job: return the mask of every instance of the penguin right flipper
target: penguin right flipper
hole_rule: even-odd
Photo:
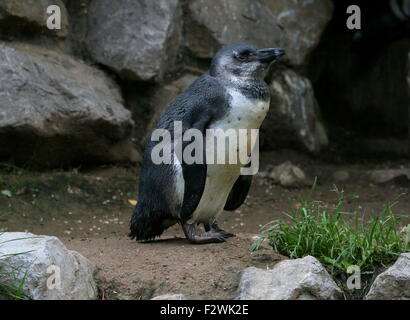
[[[250,189],[251,184],[253,175],[241,175],[237,180],[234,185],[228,197],[227,201],[225,205],[224,210],[229,211],[233,211],[240,207],[242,205],[246,198]]]

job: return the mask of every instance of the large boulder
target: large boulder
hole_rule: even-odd
[[[186,45],[195,56],[202,58],[211,58],[220,47],[235,42],[247,42],[259,47],[285,47],[287,51],[287,61],[294,65],[300,65],[304,63],[308,54],[316,47],[325,28],[332,16],[333,6],[331,0],[315,0],[311,1],[301,0],[292,1],[282,0],[190,0],[188,6],[188,14],[186,26]]]
[[[261,143],[263,148],[268,149],[284,146],[300,146],[312,153],[317,153],[328,144],[328,137],[324,126],[321,120],[320,111],[316,100],[311,82],[306,78],[291,70],[283,70],[275,74],[270,84],[272,97],[270,110],[261,128]]]
[[[285,260],[278,263],[270,270],[260,269],[254,267],[250,267],[244,270],[240,282],[238,300],[332,300],[343,299],[343,293],[318,260],[311,256],[308,256],[301,259],[289,260]]]
[[[9,232],[0,234],[0,265],[1,271],[12,272],[13,276],[8,278],[9,284],[24,282],[23,293],[28,297],[35,300],[85,300],[97,298],[97,287],[94,279],[94,275],[96,268],[90,261],[75,251],[69,251],[58,238],[46,236],[38,236],[28,233]]]
[[[118,161],[133,161],[137,159],[131,140],[133,122],[129,111],[123,107],[122,97],[116,84],[102,72],[68,56],[34,46],[19,44],[0,44],[0,159],[32,164],[43,167]]]
[[[122,77],[133,80],[150,81],[159,81],[176,60],[182,33],[182,11],[178,0],[160,0],[156,1],[146,0],[93,0],[88,9],[89,16],[88,31],[88,47],[91,55],[94,60],[112,69]]]
[[[61,0],[0,0],[0,32],[5,29],[8,33],[10,30],[15,31],[15,29],[29,29],[31,33],[36,30],[40,32],[61,37],[66,37],[68,33],[69,22],[68,21],[68,16],[66,8],[64,4]],[[47,28],[47,21],[49,17],[47,13],[47,8],[52,5],[58,5],[61,10],[61,29],[57,30],[51,30]]]
[[[287,54],[287,57],[292,64],[297,65],[303,64],[308,56],[318,44],[324,30],[331,19],[333,14],[333,2],[330,0],[296,0],[292,1],[286,0],[263,0],[269,7],[276,18],[276,22],[281,28],[285,34]]]
[[[188,14],[186,26],[185,39],[185,44],[197,57],[204,58],[211,58],[216,52],[220,48],[225,45],[237,42],[244,42],[252,44],[258,47],[279,47],[284,46],[284,34],[276,22],[276,18],[265,4],[259,1],[251,0],[190,0],[188,6]]]
[[[395,264],[384,272],[377,276],[365,298],[367,300],[410,300],[410,253],[405,253],[397,260]]]

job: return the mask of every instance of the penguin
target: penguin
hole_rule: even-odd
[[[198,244],[223,242],[234,235],[220,228],[217,221],[223,210],[234,211],[245,201],[251,185],[252,175],[241,175],[241,168],[249,164],[212,163],[206,159],[211,144],[207,134],[208,130],[221,130],[259,129],[269,109],[270,101],[270,89],[264,80],[271,64],[286,52],[281,48],[272,48],[260,49],[248,44],[240,43],[226,46],[219,50],[213,58],[209,70],[201,76],[172,102],[161,117],[155,129],[169,132],[173,138],[176,122],[181,123],[182,134],[193,128],[202,134],[204,143],[201,152],[197,152],[202,161],[188,162],[173,156],[173,163],[156,163],[151,155],[160,142],[152,136],[145,149],[142,162],[139,185],[138,201],[134,209],[130,223],[130,238],[139,241],[151,240],[159,236],[170,226],[179,223],[186,237],[191,243]],[[185,141],[181,144],[184,151],[189,142]],[[201,232],[198,227],[201,223],[204,227],[205,232]]]

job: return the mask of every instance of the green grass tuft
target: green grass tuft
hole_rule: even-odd
[[[352,199],[335,187],[333,191],[337,192],[339,198],[330,210],[321,201],[307,200],[302,200],[299,206],[286,215],[291,221],[276,220],[269,223],[261,228],[261,238],[250,247],[251,251],[257,250],[266,239],[270,246],[276,251],[290,258],[301,258],[308,255],[312,255],[325,265],[331,274],[346,273],[347,268],[352,265],[359,266],[362,274],[375,272],[379,268],[385,268],[397,259],[400,254],[410,251],[410,224],[401,230],[399,217],[393,213],[393,208],[397,200],[388,202],[381,214],[366,221],[360,212],[348,212],[344,210],[344,205],[347,199]]]
[[[5,261],[6,255],[0,255],[0,300],[4,299],[11,300],[28,300],[28,298],[24,295],[23,290],[25,279],[25,275],[21,278],[21,270],[16,269],[9,265]],[[5,231],[0,224],[0,234]],[[0,252],[1,250],[1,242],[0,244]],[[16,253],[19,254],[25,254],[23,253]]]

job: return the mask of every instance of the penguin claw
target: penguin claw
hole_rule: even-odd
[[[214,243],[225,242],[225,238],[219,235],[208,236],[204,234],[201,235],[196,235],[190,238],[188,238],[189,242],[194,243],[192,244],[197,244]]]
[[[199,234],[195,234],[189,237],[187,237],[190,242],[194,244],[219,243],[224,242],[225,242],[225,238],[221,235],[219,233],[211,232],[204,232],[206,233]]]
[[[193,243],[197,244],[204,243],[216,243],[225,242],[225,239],[221,234],[210,231],[211,232],[206,232],[202,234],[196,235],[192,238],[194,239],[188,239]]]
[[[211,222],[213,223],[204,224],[205,230],[208,231],[220,234],[224,239],[232,237],[235,237],[235,234],[227,232],[219,228],[219,227],[216,221]]]
[[[196,226],[192,223],[188,221],[189,222],[185,222],[182,226],[184,233],[186,237],[191,243],[196,244],[216,243],[225,242],[225,237],[218,232],[213,231],[213,230],[202,233],[203,234],[198,233]]]
[[[227,232],[223,230],[220,230],[219,232],[222,236],[222,237],[226,239],[227,238],[235,237],[236,235],[232,233]]]

